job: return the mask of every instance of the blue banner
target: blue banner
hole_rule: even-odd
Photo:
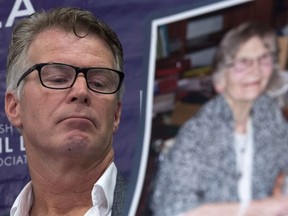
[[[148,66],[151,26],[151,22],[156,16],[169,14],[187,10],[210,4],[215,2],[219,2],[219,0],[143,0],[124,0],[120,1],[116,0],[95,1],[87,0],[65,0],[61,1],[55,0],[46,1],[36,0],[0,0],[0,94],[2,99],[0,102],[0,216],[8,215],[9,210],[17,195],[29,180],[29,176],[23,140],[16,128],[12,127],[5,115],[4,108],[5,80],[7,52],[13,25],[20,19],[31,14],[35,11],[62,6],[70,6],[79,7],[90,10],[97,16],[106,22],[118,35],[122,43],[124,50],[125,85],[126,87],[123,104],[120,128],[114,138],[115,158],[116,165],[128,179],[133,177],[135,183],[138,175],[138,171],[142,149],[142,136],[143,132],[139,124],[141,108],[142,95],[146,95],[145,91],[148,77]],[[136,159],[132,156],[137,155]]]

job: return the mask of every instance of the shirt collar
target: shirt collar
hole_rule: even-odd
[[[98,206],[99,208],[100,215],[110,215],[111,213],[113,203],[114,195],[114,191],[116,183],[117,173],[117,169],[114,163],[114,161],[106,170],[96,183],[95,182],[91,195],[92,193],[92,200],[93,206]]]
[[[99,207],[100,215],[111,215],[112,208],[114,196],[114,191],[116,183],[117,175],[117,169],[113,161],[94,185],[91,194],[93,207]],[[29,182],[22,190],[16,199],[10,211],[10,216],[28,216],[30,210],[33,203],[32,182]]]
[[[32,182],[29,182],[22,190],[21,192],[16,199],[10,211],[10,215],[13,216],[29,216],[29,212],[32,206],[33,201],[32,186]]]

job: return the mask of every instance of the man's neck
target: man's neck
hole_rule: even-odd
[[[59,167],[59,163],[51,164],[45,167],[33,166],[34,165],[29,166],[32,180],[33,192],[34,201],[30,213],[31,216],[36,215],[51,215],[55,216],[60,215],[62,216],[67,215],[79,215],[83,216],[92,205],[91,192],[95,183],[102,175],[113,160],[113,151],[110,151],[104,159],[97,163],[93,164],[89,167],[84,169],[76,166],[72,166],[67,169],[68,166]]]

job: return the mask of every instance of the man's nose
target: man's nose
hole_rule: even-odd
[[[74,83],[72,87],[72,89],[71,94],[73,95],[71,100],[73,101],[77,101],[83,103],[90,103],[89,89],[88,88],[86,80],[83,74],[78,74]]]
[[[78,88],[82,89],[81,88],[88,90],[88,88],[85,76],[84,75],[80,73],[80,74],[77,75],[75,79],[75,81],[72,87]]]

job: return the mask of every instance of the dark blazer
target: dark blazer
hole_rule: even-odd
[[[117,173],[117,177],[116,184],[114,192],[114,199],[112,207],[112,216],[122,216],[123,214],[124,207],[127,193],[127,182],[126,180],[118,170]]]

